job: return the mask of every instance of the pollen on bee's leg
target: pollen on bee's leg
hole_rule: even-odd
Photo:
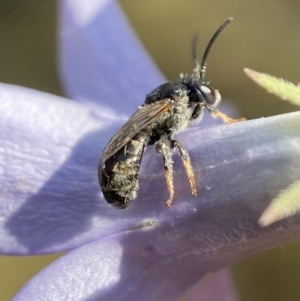
[[[183,148],[179,142],[174,140],[173,143],[174,147],[177,147],[178,149],[187,174],[191,188],[192,194],[196,196],[197,195],[197,191],[195,178],[189,155],[187,151]]]
[[[245,119],[247,118],[243,118],[233,119],[229,117],[225,114],[216,109],[211,113],[214,117],[218,117],[221,118],[224,122],[229,123],[233,123],[243,121],[247,120]]]

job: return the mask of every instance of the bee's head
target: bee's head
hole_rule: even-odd
[[[209,83],[202,80],[193,76],[188,76],[186,75],[181,77],[179,80],[186,88],[188,92],[189,101],[192,103],[200,103],[202,106],[207,108],[210,107],[214,108],[218,105],[221,100],[221,96],[218,90],[214,89]]]

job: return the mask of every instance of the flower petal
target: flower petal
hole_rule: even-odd
[[[300,141],[298,131],[300,120],[300,112],[278,117],[196,131],[188,131],[185,137],[203,141],[201,145],[190,150],[194,159],[201,156],[206,164],[202,165],[202,197],[198,198],[190,197],[183,177],[179,172],[176,176],[179,198],[171,209],[164,209],[153,196],[160,195],[161,183],[158,175],[154,175],[140,201],[144,211],[150,212],[150,205],[154,212],[152,218],[129,231],[102,238],[75,250],[60,259],[37,275],[19,292],[14,301],[59,300],[177,300],[205,275],[240,259],[299,238],[300,218],[295,217],[263,229],[256,224],[261,211],[280,185],[299,175],[299,151],[295,152],[295,157],[286,156],[286,149],[293,150],[299,147]],[[150,167],[148,173],[153,175],[153,170],[159,167],[154,161],[154,167]],[[215,134],[215,136],[191,136],[196,133],[203,134]],[[222,158],[216,163],[215,159],[219,154]],[[289,141],[284,140],[288,133]],[[262,137],[268,144],[262,143]],[[151,199],[153,203],[145,203]],[[279,174],[277,168],[282,168]]]
[[[156,224],[166,223],[172,227],[186,229],[186,234],[196,232],[200,240],[215,240],[225,244],[224,239],[237,239],[242,233],[246,246],[254,237],[265,235],[270,229],[261,230],[255,223],[266,206],[280,190],[300,177],[299,142],[298,130],[300,121],[300,114],[296,113],[263,119],[213,127],[190,129],[179,135],[178,139],[190,154],[196,177],[198,196],[192,196],[185,172],[177,155],[174,155],[175,167],[175,198],[171,209],[165,208],[165,202],[168,198],[162,165],[162,160],[151,147],[143,160],[138,198],[132,202],[127,210],[118,210],[108,205],[101,195],[97,179],[98,157],[107,140],[115,130],[115,123],[102,117],[101,121],[95,117],[95,113],[101,116],[101,112],[43,93],[1,84],[0,95],[1,109],[0,114],[1,141],[0,158],[2,190],[0,204],[1,213],[0,224],[0,249],[2,253],[31,254],[57,252],[67,250],[107,235]],[[290,229],[282,234],[282,241],[277,236],[277,243],[287,242],[285,235],[291,234]],[[289,225],[290,221],[297,222],[297,218],[292,218],[278,225]],[[288,239],[297,239],[299,231]],[[273,243],[270,234],[270,248]]]
[[[22,254],[46,252],[53,252],[66,248],[66,244],[71,239],[76,246],[87,229],[93,228],[93,217],[95,213],[95,208],[99,206],[99,189],[97,177],[97,168],[99,156],[106,142],[115,128],[116,118],[108,115],[103,108],[76,104],[62,98],[24,88],[8,85],[0,84],[0,141],[0,180],[1,184],[0,203],[0,249],[2,253]]]
[[[101,103],[119,112],[130,114],[142,103],[146,94],[163,82],[163,77],[151,60],[136,37],[115,1],[92,0],[88,3],[84,0],[65,0],[58,2],[60,6],[60,61],[61,75],[64,86],[70,98],[83,101],[88,100]]]
[[[176,241],[172,241],[173,237],[166,235],[158,235],[150,228],[146,230],[133,231],[96,241],[79,248],[62,257],[38,274],[23,287],[13,300],[31,301],[40,300],[58,301],[73,300],[81,301],[104,300],[177,300],[213,266],[207,256],[203,256],[202,249],[197,248],[202,244],[198,241],[191,245],[176,245]],[[235,295],[225,288],[224,271],[222,277],[223,287],[218,287],[226,295],[222,295],[222,300]],[[217,292],[212,295],[206,288],[205,300],[217,300],[209,297],[217,297]]]
[[[193,287],[189,289],[189,290],[186,294],[186,301],[198,301],[199,299],[209,301],[238,301],[237,293],[234,287],[234,284],[231,278],[230,272],[228,268],[220,270],[215,273],[207,275],[207,277],[203,279]]]

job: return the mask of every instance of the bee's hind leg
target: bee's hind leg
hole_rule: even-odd
[[[167,184],[167,188],[169,192],[169,198],[166,203],[166,207],[170,207],[174,197],[174,193],[173,172],[173,165],[171,147],[172,141],[168,139],[162,139],[158,141],[157,141],[155,145],[156,149],[157,152],[162,154],[163,155],[164,165],[165,175]]]
[[[172,145],[172,148],[176,148],[175,147],[179,150],[179,153],[183,163],[188,177],[192,192],[193,195],[197,195],[196,183],[194,174],[190,158],[188,153],[182,146],[179,141],[173,140],[171,141]]]

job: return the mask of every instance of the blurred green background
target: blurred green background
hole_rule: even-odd
[[[243,73],[242,68],[247,67],[287,79],[295,83],[299,82],[300,50],[300,2],[288,0],[239,0],[200,0],[173,1],[169,0],[119,0],[136,32],[154,60],[168,79],[175,80],[180,72],[190,73],[192,69],[191,52],[191,38],[195,32],[200,32],[200,55],[214,31],[229,16],[233,16],[234,20],[218,40],[209,57],[206,79],[212,81],[213,86],[220,90],[223,97],[234,102],[240,111],[240,115],[250,119],[274,115],[297,110],[297,108],[266,93],[247,78]],[[56,1],[16,0],[0,0],[0,81],[29,87],[63,96],[56,69],[57,60],[56,55],[57,5]],[[232,269],[239,295],[242,301],[291,301],[300,299],[300,262],[298,258],[300,253],[300,243],[294,243],[284,247],[251,257],[234,265]],[[10,300],[16,291],[30,278],[45,266],[61,255],[30,257],[8,257],[0,256],[0,301]]]

